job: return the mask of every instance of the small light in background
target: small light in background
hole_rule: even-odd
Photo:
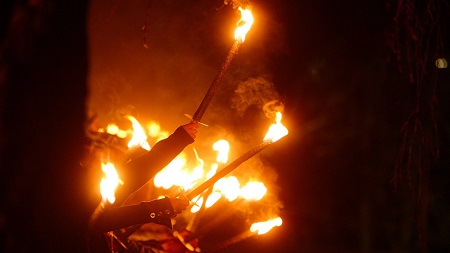
[[[448,67],[448,64],[446,59],[444,58],[438,58],[435,63],[436,67],[440,69],[443,69]]]

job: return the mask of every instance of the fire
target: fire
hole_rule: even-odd
[[[282,138],[288,134],[288,131],[286,127],[281,124],[282,115],[280,112],[276,112],[276,116],[275,123],[270,126],[268,131],[264,139],[265,142],[274,142]]]
[[[227,164],[230,147],[228,141],[222,139],[217,141],[212,145],[212,149],[217,152],[216,161],[208,165],[209,171],[204,171],[205,161],[199,157],[197,151],[193,148],[196,158],[196,165],[193,167],[189,166],[188,155],[184,152],[181,153],[161,171],[155,175],[154,180],[155,187],[162,188],[167,190],[173,187],[180,187],[182,190],[187,191],[207,180],[216,174],[221,164]],[[192,213],[197,212],[204,201],[205,208],[211,207],[223,197],[231,202],[240,197],[245,200],[250,201],[257,201],[262,199],[266,193],[267,189],[262,182],[252,181],[241,187],[239,180],[233,176],[219,179],[214,185],[211,194],[204,196],[200,195],[193,199]],[[113,164],[108,163],[101,166],[106,175],[106,179],[102,179],[101,186],[102,198],[112,203],[115,201],[114,192],[118,184],[122,183],[119,178]],[[149,150],[150,146],[147,141],[147,134],[136,119],[132,116],[125,116],[132,122],[132,131],[128,130],[134,134],[128,144],[129,148],[139,146]],[[165,138],[169,135],[167,131],[162,131],[159,124],[152,121],[147,126],[147,132],[150,137],[157,140]],[[266,136],[272,136],[274,131],[281,129],[287,131],[281,124],[281,113],[276,113],[276,123],[271,126]],[[126,137],[128,131],[120,130],[118,126],[114,124],[109,124],[105,131],[111,134],[120,135]],[[280,138],[287,133],[282,133]]]
[[[170,134],[168,131],[162,131],[160,125],[156,122],[152,121],[147,125],[148,134],[150,137],[155,138],[155,140],[156,142],[163,139],[167,138]]]
[[[210,194],[207,199],[205,205],[206,208],[213,206],[222,196],[222,194],[218,192],[214,192]]]
[[[148,135],[152,137],[154,137],[154,138],[159,136],[161,131],[161,128],[159,124],[153,121],[149,123],[147,128],[148,130]]]
[[[105,177],[101,179],[100,186],[100,190],[102,197],[103,201],[107,201],[111,204],[115,202],[115,191],[119,184],[123,184],[118,175],[114,165],[112,163],[108,162],[109,163],[102,163],[102,169],[105,174]]]
[[[138,121],[132,116],[127,116],[128,119],[132,122],[133,134],[131,139],[128,144],[128,148],[130,148],[140,146],[144,149],[146,150],[150,150],[150,146],[148,142],[147,141],[147,136],[144,130]]]
[[[221,192],[224,196],[224,197],[230,201],[232,201],[238,198],[239,197],[240,189],[240,184],[237,178],[233,176],[229,176],[231,177],[222,178],[217,181],[214,185],[213,189],[216,191]]]
[[[219,140],[213,144],[213,150],[218,151],[218,153],[216,161],[219,162],[220,162],[225,164],[228,160],[228,155],[230,147],[229,143],[225,140]]]
[[[100,132],[105,132],[109,134],[118,136],[120,138],[125,138],[127,136],[127,132],[123,130],[122,130],[115,124],[111,124],[113,123],[107,125],[106,129],[102,129],[102,128],[97,131]]]
[[[267,191],[267,189],[262,182],[248,182],[245,186],[241,188],[240,193],[240,194],[244,199],[249,200],[255,200],[257,201],[263,198]]]
[[[200,195],[196,196],[193,200],[192,198],[192,203],[194,203],[194,204],[191,208],[191,213],[195,213],[199,211],[201,206],[202,206],[203,202],[203,197],[200,196],[202,195]]]
[[[258,235],[264,234],[271,230],[273,227],[282,225],[282,220],[280,217],[276,217],[278,218],[273,219],[263,222],[258,222],[251,225],[250,230],[252,232],[257,232]]]
[[[241,13],[241,19],[237,22],[238,26],[236,30],[235,31],[234,39],[241,42],[241,43],[245,41],[245,37],[247,33],[250,29],[254,21],[252,14],[252,12],[248,9],[244,9],[240,7],[239,6],[239,10]]]
[[[174,186],[182,187],[185,191],[190,189],[194,186],[197,181],[203,177],[204,173],[204,161],[198,157],[197,153],[194,148],[197,159],[197,165],[192,169],[186,168],[187,161],[187,157],[185,153],[182,153],[179,155],[162,170],[155,175],[154,181],[154,185],[159,188],[169,189]]]

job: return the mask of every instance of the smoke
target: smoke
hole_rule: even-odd
[[[247,0],[224,0],[224,4],[229,5],[230,5],[234,8],[243,7],[243,8],[247,7],[251,5],[251,2]]]
[[[255,78],[251,78],[238,84],[234,92],[234,95],[232,99],[232,108],[236,111],[238,115],[242,117],[247,110],[251,107],[254,106],[263,110],[265,115],[270,118],[274,118],[275,112],[278,111],[283,112],[284,106],[279,100],[279,95],[275,88],[275,86],[272,82],[267,80],[263,77],[259,77]]]

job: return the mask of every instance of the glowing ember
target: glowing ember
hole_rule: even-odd
[[[267,189],[262,182],[249,182],[248,184],[241,188],[240,193],[240,194],[244,199],[249,200],[255,200],[257,201],[263,198],[267,191]]]
[[[239,10],[241,13],[241,18],[238,22],[238,26],[236,30],[235,31],[235,40],[240,41],[241,43],[245,41],[245,37],[247,33],[250,29],[254,21],[252,14],[252,12],[248,9],[243,9],[239,6]]]
[[[288,134],[288,131],[286,127],[281,124],[282,114],[279,112],[277,112],[276,115],[275,123],[270,126],[268,131],[265,137],[264,136],[264,141],[269,142],[274,142],[280,139]]]
[[[148,142],[147,141],[147,137],[144,130],[141,126],[139,122],[132,116],[127,116],[128,119],[132,122],[133,134],[132,139],[129,141],[128,146],[129,148],[141,146],[142,148],[146,150],[150,150],[150,146]]]
[[[111,204],[115,202],[115,191],[119,184],[123,184],[123,182],[121,181],[113,164],[108,162],[109,163],[102,163],[102,169],[105,174],[105,177],[101,179],[100,186],[100,190],[102,197],[102,201],[107,201]]]
[[[258,235],[264,234],[271,230],[273,227],[282,225],[282,219],[279,217],[277,218],[263,222],[260,222],[252,224],[250,230],[252,232],[257,232]]]

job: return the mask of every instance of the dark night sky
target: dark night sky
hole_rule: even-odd
[[[225,134],[243,142],[255,141],[255,129],[265,121],[260,106],[272,95],[285,105],[284,123],[290,131],[289,135],[261,155],[261,159],[275,169],[283,208],[280,212],[285,224],[267,235],[246,240],[229,248],[228,252],[415,252],[417,248],[417,215],[407,184],[400,184],[400,190],[395,191],[392,182],[402,138],[401,128],[415,104],[415,88],[404,75],[399,74],[396,63],[387,61],[392,54],[388,46],[387,31],[391,21],[385,1],[275,1],[261,0],[252,2],[255,22],[226,76],[223,86],[214,99],[204,118],[212,127],[200,131],[196,142],[216,134]],[[183,114],[193,112],[213,79],[233,42],[231,37],[237,12],[221,1],[178,1],[118,1],[107,3],[92,0],[89,30],[91,44],[90,107],[102,116],[114,118],[116,110],[131,112],[145,120],[151,119],[159,121],[168,130],[186,121]],[[448,215],[440,217],[449,204],[442,199],[448,172],[444,171],[447,148],[442,144],[442,159],[431,162],[432,186],[429,195],[432,206],[429,210],[430,219],[443,220],[429,226],[430,249],[450,249],[444,239],[445,225],[450,223]],[[426,68],[436,75],[427,81],[437,86],[437,112],[441,143],[447,143],[448,123],[443,116],[448,107],[442,103],[448,93],[448,69],[436,70],[431,59]],[[246,93],[247,97],[236,97],[235,89],[258,79],[267,90],[260,88],[261,100],[255,99],[253,93]],[[423,129],[432,129],[432,122],[424,120]],[[425,157],[429,157],[428,149],[424,148]],[[424,94],[434,88],[424,88]]]

